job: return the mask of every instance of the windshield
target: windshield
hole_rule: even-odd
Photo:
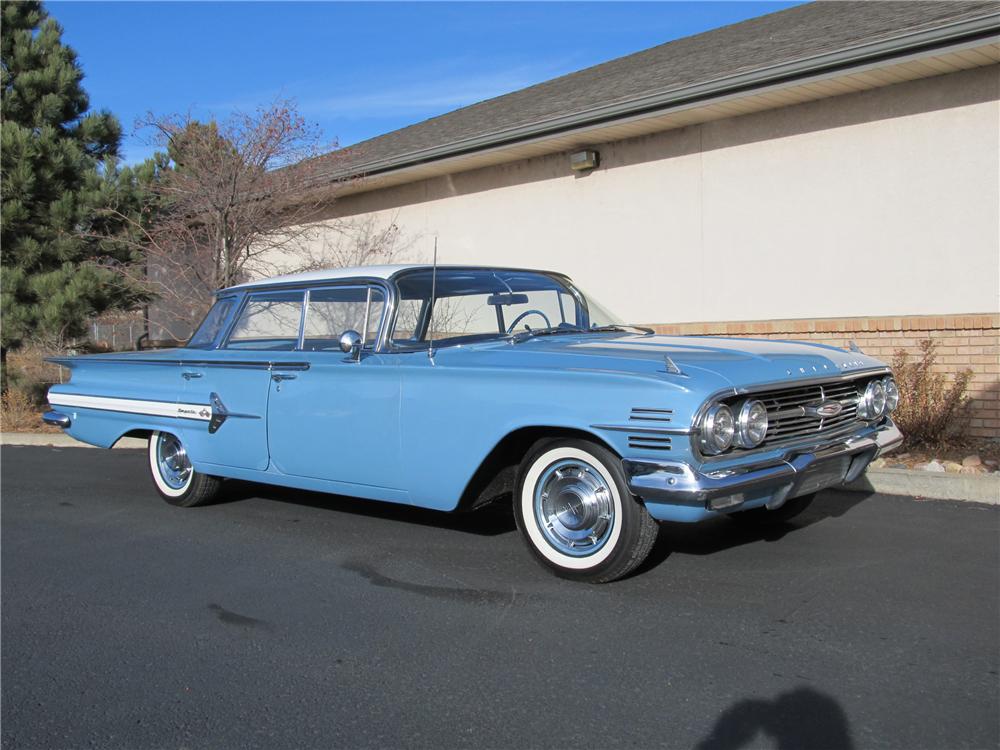
[[[390,339],[395,346],[407,348],[426,348],[431,339],[438,345],[506,337],[511,335],[544,332],[570,332],[619,325],[620,321],[584,295],[564,277],[529,271],[438,269],[433,309],[431,316],[432,271],[428,269],[405,274],[396,281],[399,292],[396,320]]]

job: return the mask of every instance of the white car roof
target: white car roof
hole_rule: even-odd
[[[275,285],[307,284],[355,278],[367,278],[388,279],[400,271],[416,269],[432,269],[431,264],[390,264],[357,267],[333,268],[294,274],[290,274],[261,279],[234,286],[222,291],[242,290]],[[450,264],[438,266],[438,270],[491,268],[489,267]],[[497,270],[530,270],[528,269],[512,269],[497,266]]]

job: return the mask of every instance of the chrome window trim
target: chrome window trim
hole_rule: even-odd
[[[831,383],[839,383],[874,376],[891,374],[890,367],[880,366],[832,375],[805,378],[798,380],[779,380],[742,387],[731,387],[719,390],[711,394],[702,404],[696,412],[691,424],[691,439],[692,455],[701,462],[707,463],[738,459],[773,450],[794,446],[798,438],[792,438],[788,444],[782,443],[750,449],[741,449],[737,452],[729,451],[716,455],[704,454],[699,447],[701,428],[705,413],[715,403],[723,399],[759,393],[766,391]],[[857,425],[851,425],[846,431],[857,429]]]
[[[262,288],[251,292],[245,293],[239,305],[239,309],[230,322],[225,335],[216,348],[218,350],[229,350],[228,346],[235,326],[249,302],[253,297],[277,291],[280,292],[293,292],[297,289],[282,289]],[[305,295],[306,289],[303,289],[302,306],[300,312],[299,331],[301,331],[302,323],[304,319],[305,299]],[[272,351],[265,349],[234,349],[231,351]],[[298,351],[298,340],[296,340],[296,347],[291,351]]]
[[[394,286],[386,279],[375,277],[353,277],[339,280],[287,283],[256,287],[249,290],[236,290],[232,296],[242,296],[225,329],[225,333],[217,341],[214,350],[226,350],[232,330],[249,299],[253,296],[264,293],[277,292],[303,291],[303,314],[300,320],[300,335],[295,351],[301,351],[304,326],[307,292],[346,287],[377,287],[383,291],[385,302],[379,324],[379,330],[371,351],[375,353],[384,352],[384,343],[387,330],[387,317],[391,307],[394,313],[396,295]],[[216,297],[227,296],[220,292]],[[266,351],[264,350],[244,350],[248,351]]]
[[[381,352],[380,339],[383,331],[389,303],[388,285],[384,283],[378,283],[374,280],[370,281],[360,281],[353,279],[346,279],[341,283],[334,283],[324,282],[319,285],[306,286],[307,302],[311,293],[334,289],[349,289],[354,288],[367,290],[366,310],[364,324],[366,336],[372,295],[372,290],[377,286],[383,294],[383,309],[379,321],[377,334],[369,351],[373,353]],[[304,328],[305,320],[303,316],[302,327],[302,335],[299,342],[299,351],[304,345]],[[329,354],[342,354],[338,348],[337,352],[325,352]],[[367,349],[363,345],[362,352]]]

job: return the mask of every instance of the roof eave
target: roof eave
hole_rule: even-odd
[[[340,169],[327,175],[329,182],[376,176],[432,162],[519,143],[527,140],[553,136],[626,118],[740,93],[863,65],[989,37],[1000,33],[1000,12],[906,34],[875,42],[797,60],[613,104],[436,146]]]

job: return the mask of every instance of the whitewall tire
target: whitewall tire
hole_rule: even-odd
[[[151,476],[156,489],[162,498],[171,504],[183,507],[192,507],[210,502],[216,495],[221,484],[221,479],[196,472],[180,439],[171,433],[155,431],[150,435],[148,446],[148,458]]]
[[[607,582],[625,576],[643,562],[655,542],[658,526],[643,506],[629,491],[617,456],[602,446],[582,439],[567,439],[538,443],[522,461],[514,496],[515,518],[527,546],[541,563],[562,577],[591,582]]]

